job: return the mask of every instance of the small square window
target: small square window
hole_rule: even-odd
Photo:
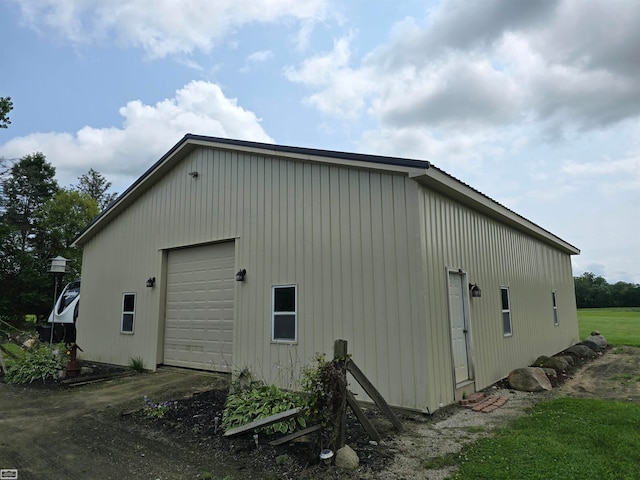
[[[555,326],[559,325],[558,309],[557,302],[557,293],[554,289],[554,291],[552,291],[552,298],[553,314],[554,324]]]
[[[297,342],[297,289],[295,285],[272,286],[272,341]]]
[[[136,293],[124,293],[123,296],[122,308],[121,327],[121,333],[133,333],[134,331],[135,308],[136,298]]]
[[[502,318],[503,332],[503,336],[512,336],[512,321],[511,317],[510,304],[509,287],[500,287],[501,293]]]

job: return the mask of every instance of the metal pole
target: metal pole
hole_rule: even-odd
[[[57,297],[57,277],[54,273],[54,298],[52,314],[52,322],[50,334],[50,351],[52,347],[52,345],[53,333],[55,325],[55,309]]]

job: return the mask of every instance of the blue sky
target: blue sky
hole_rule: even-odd
[[[476,1],[254,0],[0,0],[0,96],[11,96],[14,104],[9,128],[0,130],[0,156],[10,160],[41,150],[56,168],[59,185],[69,186],[92,167],[100,172],[121,192],[186,133],[228,137],[315,148],[426,159],[583,250],[573,261],[575,275],[589,270],[613,281],[640,283],[640,227],[640,3],[635,0],[480,0]]]

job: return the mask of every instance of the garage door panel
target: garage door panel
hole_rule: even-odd
[[[211,370],[230,371],[233,349],[233,309],[234,303],[235,261],[234,242],[196,247],[169,252],[167,270],[167,295],[164,364]]]

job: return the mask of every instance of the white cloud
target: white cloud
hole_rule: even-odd
[[[570,175],[582,176],[599,177],[606,175],[620,175],[640,177],[640,154],[626,158],[616,160],[606,159],[600,163],[580,163],[573,161],[565,163],[562,167],[563,172]]]
[[[101,129],[85,126],[74,134],[57,132],[32,134],[12,139],[0,147],[0,156],[7,158],[18,158],[37,151],[42,151],[57,170],[57,177],[62,186],[75,183],[78,176],[93,168],[103,174],[114,183],[126,186],[158,159],[174,144],[187,133],[242,139],[272,143],[273,139],[266,134],[255,114],[238,106],[236,99],[226,98],[218,85],[202,81],[193,81],[178,90],[173,98],[162,100],[153,105],[147,105],[138,100],[130,101],[118,111],[124,120],[121,128],[107,128]]]
[[[363,112],[371,113],[383,128],[423,127],[429,129],[452,124],[465,131],[471,126],[511,125],[535,123],[548,139],[558,138],[569,132],[596,129],[640,115],[640,51],[637,47],[640,42],[640,3],[633,0],[615,0],[613,9],[609,0],[580,1],[575,0],[532,2],[525,0],[488,0],[469,3],[461,0],[444,0],[427,17],[423,26],[409,17],[392,28],[390,39],[360,59],[354,58],[349,47],[350,38],[337,41],[332,52],[309,58],[296,68],[286,70],[289,80],[307,85],[312,91],[306,101],[323,112],[345,118],[355,118]]]
[[[332,51],[306,59],[300,67],[296,68],[290,66],[284,69],[284,74],[290,81],[320,88],[320,91],[305,98],[305,102],[315,107],[322,112],[344,118],[356,118],[361,114],[366,102],[367,95],[376,90],[376,79],[368,72],[363,70],[357,71],[348,67],[351,54],[350,44],[357,33],[352,32],[347,36],[336,40]]]
[[[561,168],[561,173],[565,175],[573,181],[579,181],[589,184],[591,191],[596,191],[607,195],[616,196],[625,191],[632,192],[640,192],[640,151],[636,151],[623,158],[613,160],[606,158],[599,162],[585,162],[569,161],[563,164]],[[640,194],[636,194],[638,200],[640,200]],[[637,204],[633,207],[637,208]]]
[[[271,50],[265,50],[261,51],[256,51],[246,57],[245,61],[245,65],[239,70],[243,73],[249,72],[255,68],[258,64],[264,63],[272,59],[274,55]]]
[[[269,50],[266,50],[262,51],[258,51],[251,54],[247,57],[247,61],[253,63],[259,63],[267,61],[272,58],[273,58],[273,52]]]
[[[305,28],[309,29],[309,21],[323,20],[327,11],[327,0],[215,0],[194,0],[179,2],[172,0],[16,0],[20,5],[25,21],[33,27],[45,33],[53,32],[79,45],[103,41],[113,35],[121,45],[143,48],[152,58],[161,58],[169,55],[190,54],[196,50],[208,52],[226,35],[238,28],[255,23],[267,23],[287,19],[304,22]]]
[[[505,72],[494,70],[487,59],[452,56],[441,62],[418,70],[411,66],[407,66],[393,75],[392,81],[388,82],[372,102],[371,113],[385,124],[398,126],[411,125],[424,125],[434,127],[442,125],[453,125],[457,126],[503,124],[517,119],[517,107],[521,102],[522,93],[511,77]]]
[[[433,131],[426,131],[419,127],[407,127],[405,128],[387,128],[367,131],[363,134],[360,150],[382,155],[388,155],[427,160],[455,175],[459,172],[470,169],[486,156],[491,156],[495,159],[503,155],[503,147],[498,142],[497,132],[491,129],[476,130],[467,134],[447,130]]]

